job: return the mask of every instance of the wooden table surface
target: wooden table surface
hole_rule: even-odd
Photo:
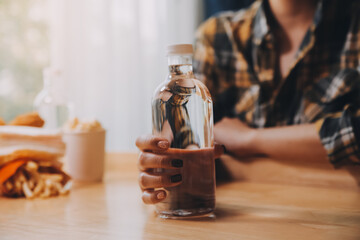
[[[216,218],[205,220],[170,220],[160,219],[155,216],[153,206],[142,205],[140,192],[137,183],[136,154],[124,153],[120,154],[108,154],[106,176],[103,183],[87,184],[75,184],[70,195],[63,197],[29,200],[0,198],[0,240],[61,239],[168,239],[268,239],[300,239],[353,240],[360,239],[360,192],[355,188],[351,179],[343,173],[344,182],[348,182],[349,187],[334,187],[318,186],[323,184],[307,184],[310,180],[300,180],[306,184],[286,184],[282,181],[271,181],[249,180],[235,181],[218,186],[216,195],[217,201]],[[340,174],[331,175],[323,182],[328,182],[332,179],[341,179]],[[255,166],[251,166],[252,170],[256,176]],[[269,177],[269,166],[265,172]],[[314,180],[321,182],[318,177]]]

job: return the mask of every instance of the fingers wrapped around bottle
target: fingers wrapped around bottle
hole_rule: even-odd
[[[139,180],[139,184],[143,192],[142,198],[145,204],[155,204],[165,199],[167,192],[163,189],[177,186],[181,184],[183,180],[183,176],[182,174],[184,162],[182,161],[192,162],[205,154],[210,154],[211,158],[220,157],[224,150],[224,146],[216,144],[214,146],[213,151],[208,152],[190,151],[183,151],[180,149],[175,149],[169,148],[170,144],[168,139],[150,135],[145,135],[138,138],[136,142],[137,147],[141,150],[138,160],[138,166],[140,171]]]
[[[168,149],[170,145],[168,139],[159,137],[152,135],[145,135],[138,137],[136,141],[136,146],[142,151],[153,151],[157,152],[160,151],[164,151]]]
[[[143,192],[142,198],[145,204],[154,204],[160,202],[166,198],[166,191],[158,188],[163,188],[174,187],[181,184],[182,180],[181,169],[183,165],[183,161],[180,159],[173,159],[174,156],[168,155],[155,154],[150,152],[142,152],[139,156],[139,167],[140,171],[139,180],[139,184]],[[157,170],[161,169],[161,171]]]

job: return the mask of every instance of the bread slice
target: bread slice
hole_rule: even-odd
[[[51,130],[34,127],[20,126],[0,126],[0,166],[3,164],[13,160],[20,159],[29,159],[43,161],[49,160],[50,161],[55,160],[60,157],[64,155],[65,151],[65,144],[62,140],[61,132],[57,130]]]

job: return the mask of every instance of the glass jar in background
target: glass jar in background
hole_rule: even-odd
[[[156,205],[156,211],[160,217],[169,218],[177,218],[193,216],[202,216],[213,212],[215,205],[215,174],[213,144],[213,119],[212,100],[209,92],[205,85],[194,77],[192,67],[192,59],[193,49],[191,44],[170,45],[167,49],[169,74],[165,82],[161,84],[155,91],[152,104],[153,134],[168,139],[170,143],[170,147],[169,151],[176,153],[183,162],[183,166],[181,169],[182,183],[178,186],[166,188],[167,196],[165,200]],[[172,170],[156,169],[157,172],[164,172]]]
[[[44,84],[43,88],[36,97],[34,101],[34,108],[44,120],[45,122],[44,128],[50,129],[54,129],[61,128],[68,120],[70,116],[71,105],[61,97],[61,93],[56,92],[56,86],[54,86],[55,81],[60,81],[61,77],[61,73],[60,70],[53,68],[47,68],[43,70],[43,78]]]

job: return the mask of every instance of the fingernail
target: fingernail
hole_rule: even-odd
[[[182,175],[180,174],[175,175],[171,176],[171,182],[173,183],[180,182],[182,179]]]
[[[179,159],[175,159],[171,161],[171,165],[174,167],[180,168],[183,167],[183,160]]]
[[[157,145],[158,145],[159,148],[166,149],[169,147],[169,143],[166,141],[159,141]]]
[[[165,198],[165,193],[163,192],[159,192],[159,194],[158,192],[156,196],[158,200],[161,200]]]

